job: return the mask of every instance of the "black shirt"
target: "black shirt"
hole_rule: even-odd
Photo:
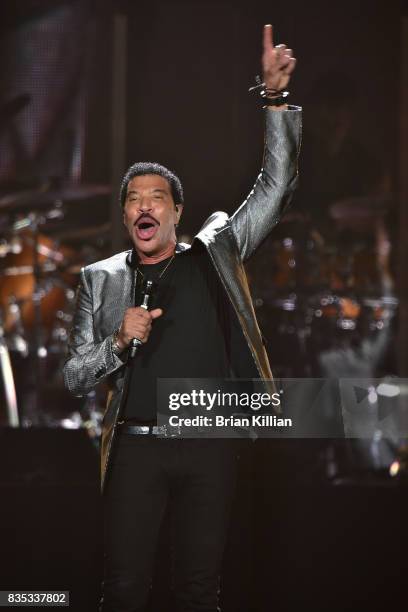
[[[206,251],[201,245],[179,253],[170,263],[170,258],[157,264],[137,265],[144,278],[156,280],[161,273],[156,294],[149,308],[163,308],[163,315],[152,322],[152,328],[148,340],[138,351],[133,361],[128,395],[123,418],[150,421],[156,420],[156,390],[157,378],[222,378],[235,376],[233,364],[234,358],[239,364],[240,376],[257,377],[253,360],[232,306],[223,288]],[[140,303],[140,282],[136,291],[136,304]],[[139,272],[138,279],[143,280]]]

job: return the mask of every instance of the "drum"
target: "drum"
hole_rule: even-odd
[[[305,220],[296,220],[284,220],[272,233],[261,246],[248,265],[248,270],[251,283],[255,289],[254,293],[269,294],[274,297],[283,298],[292,294],[314,293],[327,286],[327,279],[324,273],[324,250],[321,235]]]
[[[17,233],[13,238],[14,247],[1,259],[0,304],[4,330],[16,384],[18,406],[22,426],[76,427],[81,425],[81,419],[78,411],[82,403],[72,398],[64,388],[62,377],[62,366],[65,359],[67,336],[72,323],[77,277],[76,270],[79,266],[72,266],[75,252],[71,249],[57,244],[53,239],[41,234],[36,237],[31,230]],[[34,275],[35,249],[37,249],[39,274],[38,284]],[[37,296],[39,303],[39,320],[37,325],[35,302]],[[72,414],[76,415],[74,421],[70,421]]]
[[[339,241],[332,245],[326,245],[324,253],[323,264],[323,275],[327,282],[327,288],[332,292],[336,294],[364,296],[377,296],[382,294],[381,280],[377,264],[377,254],[375,248],[368,240],[364,240],[360,238],[352,243],[342,242],[339,238]]]
[[[66,302],[66,290],[75,286],[77,276],[71,272],[64,271],[74,254],[72,250],[65,247],[60,247],[50,238],[40,234],[37,239],[31,229],[17,234],[21,247],[6,255],[1,262],[0,293],[0,306],[2,310],[3,329],[7,335],[17,331],[27,337],[33,332],[35,321],[35,298],[40,301],[40,324],[43,342],[47,340],[55,323],[56,312],[62,309]],[[35,248],[37,252],[40,279],[35,296],[36,283],[34,274],[35,258]]]
[[[378,296],[382,294],[381,277],[377,262],[378,256],[374,246],[366,244],[356,251],[354,257],[353,273],[354,281],[354,289],[357,294],[365,296]]]

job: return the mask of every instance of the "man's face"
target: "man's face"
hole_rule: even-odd
[[[169,182],[157,174],[135,176],[128,184],[123,216],[123,219],[136,250],[146,255],[159,255],[169,247],[172,243],[176,244],[175,226],[178,222],[182,211],[182,205],[175,206]]]

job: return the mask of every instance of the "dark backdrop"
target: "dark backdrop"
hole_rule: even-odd
[[[223,209],[231,213],[246,194],[260,168],[262,149],[262,116],[255,101],[246,91],[260,68],[262,24],[272,22],[275,27],[275,42],[287,42],[294,50],[298,65],[291,85],[291,103],[303,105],[305,129],[314,129],[309,123],[309,110],[323,93],[316,85],[318,78],[329,71],[340,72],[352,79],[356,87],[355,100],[352,104],[355,115],[355,137],[378,157],[385,171],[391,172],[396,153],[401,3],[371,1],[328,3],[320,0],[311,3],[278,1],[273,3],[256,0],[250,3],[220,2],[151,2],[147,5],[131,2],[123,5],[129,17],[128,66],[128,125],[127,156],[129,163],[141,159],[157,160],[175,169],[184,181],[186,202],[184,230],[192,233],[212,210]],[[302,159],[308,156],[308,141],[303,144]]]

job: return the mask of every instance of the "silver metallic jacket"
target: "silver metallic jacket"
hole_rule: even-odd
[[[297,183],[297,164],[301,138],[301,109],[296,106],[284,111],[266,110],[265,145],[263,167],[251,192],[243,203],[230,218],[225,212],[216,212],[208,218],[195,238],[205,246],[222,284],[235,310],[260,377],[264,379],[268,392],[275,392],[272,374],[254,311],[243,263],[256,249],[277,223],[282,213],[289,203]],[[120,326],[125,310],[134,305],[134,271],[128,264],[130,251],[126,251],[83,268],[80,277],[75,315],[68,345],[68,358],[64,366],[64,378],[66,387],[76,396],[86,395],[99,383],[108,378],[109,390],[103,421],[101,452],[101,485],[103,491],[120,408],[126,367],[124,361],[112,352],[112,337],[115,330]]]

